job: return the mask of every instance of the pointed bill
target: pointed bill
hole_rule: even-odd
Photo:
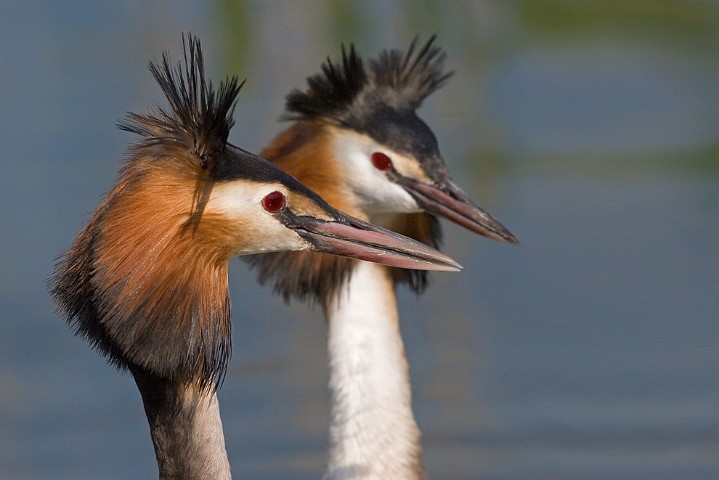
[[[386,229],[375,226],[338,212],[337,221],[328,221],[306,216],[293,216],[286,225],[293,229],[310,243],[315,251],[337,254],[399,268],[422,270],[458,271],[463,267],[450,257],[422,243]]]
[[[396,180],[417,202],[419,206],[429,212],[446,218],[460,225],[477,234],[503,242],[514,244],[519,243],[515,236],[504,226],[483,209],[478,206],[458,187],[449,180],[442,188],[405,177],[397,174]]]

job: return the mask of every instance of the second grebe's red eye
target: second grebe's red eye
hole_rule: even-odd
[[[285,206],[286,200],[284,195],[280,192],[274,191],[265,196],[262,200],[262,205],[265,210],[271,213],[275,213],[281,210]]]
[[[381,152],[374,152],[371,156],[371,160],[376,169],[383,170],[390,170],[392,167],[392,161],[389,156]]]

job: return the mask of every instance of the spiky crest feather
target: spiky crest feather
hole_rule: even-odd
[[[303,118],[324,119],[347,127],[364,118],[367,108],[379,104],[385,104],[398,111],[415,110],[427,96],[442,86],[453,73],[444,71],[445,54],[434,42],[437,36],[432,36],[419,50],[416,55],[418,39],[414,39],[406,53],[396,50],[383,51],[378,59],[370,61],[368,68],[351,43],[349,52],[342,46],[342,61],[336,65],[329,57],[322,66],[322,72],[307,78],[308,86],[307,91],[293,90],[287,97],[285,119],[292,120]]]
[[[222,152],[225,148],[230,130],[234,124],[233,114],[238,94],[244,82],[239,82],[237,77],[233,76],[221,82],[217,90],[213,89],[212,82],[205,79],[204,62],[199,38],[189,35],[183,35],[182,51],[184,57],[173,69],[167,52],[163,53],[161,62],[154,60],[149,63],[149,69],[161,88],[170,105],[171,113],[159,106],[155,112],[147,114],[129,113],[126,120],[118,124],[121,129],[138,134],[144,137],[139,146],[151,146],[164,143],[177,144],[186,148],[196,156],[201,168],[207,171],[211,177],[217,170]]]
[[[296,120],[302,117],[313,118],[327,117],[332,118],[339,113],[346,112],[353,102],[370,81],[362,59],[356,52],[354,45],[350,45],[349,53],[342,45],[342,61],[337,65],[328,57],[321,67],[322,72],[307,78],[308,88],[305,92],[295,89],[287,96],[286,113],[283,118],[289,120]]]

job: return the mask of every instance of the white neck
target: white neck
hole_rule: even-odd
[[[327,300],[325,307],[329,330],[328,341],[331,404],[330,453],[327,475],[329,480],[348,479],[415,479],[424,477],[419,440],[420,433],[412,413],[409,369],[400,333],[394,285],[386,269],[374,263],[357,262],[348,283],[338,296]]]

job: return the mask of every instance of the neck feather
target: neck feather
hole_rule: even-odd
[[[136,166],[125,170],[125,174],[97,209],[70,249],[61,260],[51,283],[53,297],[76,332],[84,336],[116,365],[122,368],[134,363],[167,379],[194,379],[204,386],[221,381],[230,353],[230,319],[226,254],[218,249],[207,232],[217,220],[208,214],[203,215],[198,224],[192,224],[194,178],[167,170],[161,174],[153,171],[156,166]]]
[[[415,479],[424,477],[419,440],[420,433],[412,413],[409,370],[399,328],[394,284],[386,268],[368,262],[358,262],[345,289],[339,295],[328,300],[325,307],[329,330],[328,343],[332,413],[330,432],[330,456],[327,475],[328,479],[371,478]]]
[[[230,468],[226,452],[217,396],[214,389],[198,389],[196,385],[181,381],[171,381],[157,376],[137,367],[129,366],[141,394],[150,429],[159,469],[159,478],[163,480],[188,480],[201,478],[227,480],[231,479]]]

